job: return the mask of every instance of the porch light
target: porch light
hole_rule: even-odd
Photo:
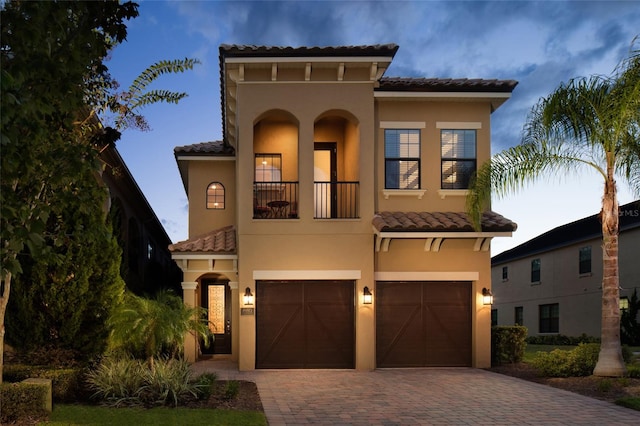
[[[243,297],[244,305],[253,305],[254,303],[254,297],[249,287],[246,287],[245,293]]]
[[[483,299],[483,304],[486,305],[492,305],[493,303],[493,295],[490,289],[485,288],[484,287],[482,291]]]
[[[363,304],[372,304],[372,294],[368,286],[365,286],[363,290]]]

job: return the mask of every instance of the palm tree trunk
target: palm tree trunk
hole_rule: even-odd
[[[610,168],[605,186],[605,191],[603,199],[601,216],[603,240],[602,322],[601,327],[601,347],[596,365],[593,374],[597,376],[614,377],[620,377],[624,375],[626,370],[622,355],[620,339],[619,279],[618,258],[619,216],[616,188],[616,184],[613,174],[612,168]]]

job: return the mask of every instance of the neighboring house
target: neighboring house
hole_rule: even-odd
[[[494,302],[492,315],[494,324],[501,325],[521,324],[527,327],[529,336],[553,334],[561,334],[567,336],[579,336],[583,334],[599,337],[601,333],[602,287],[602,233],[601,224],[597,214],[553,229],[510,250],[504,252],[492,258],[492,275]],[[640,293],[640,263],[637,258],[640,245],[640,200],[619,207],[620,217],[619,257],[620,309],[627,308],[629,299],[635,290]]]
[[[168,247],[171,243],[170,239],[120,155],[115,146],[109,146],[100,154],[105,166],[101,177],[110,191],[110,205],[114,230],[123,251],[122,258],[121,273],[129,289],[139,295],[151,295],[162,288],[175,290],[177,294],[181,294],[182,273],[171,256]]]
[[[474,231],[464,211],[469,177],[490,155],[490,114],[509,99],[517,81],[383,77],[399,46],[391,45],[336,47],[278,47],[223,45],[219,48],[224,140],[177,147],[174,152],[189,201],[189,239],[169,247],[184,273],[184,303],[206,307],[217,340],[209,352],[230,354],[242,371],[257,368],[353,368],[365,371],[380,367],[461,366],[490,367],[490,306],[483,305],[482,291],[491,287],[489,242],[496,236],[510,236],[516,224],[491,211],[484,214],[481,233]],[[200,354],[193,336],[187,336],[186,357],[193,362]]]

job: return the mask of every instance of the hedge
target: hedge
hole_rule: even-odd
[[[516,363],[522,361],[526,345],[527,328],[523,326],[494,326],[491,330],[491,343],[492,365],[500,365],[506,363]]]

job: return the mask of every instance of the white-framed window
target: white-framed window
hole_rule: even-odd
[[[224,185],[219,182],[213,182],[208,185],[207,189],[206,200],[206,205],[207,209],[225,209],[225,190]]]
[[[384,133],[385,151],[385,189],[420,189],[420,129],[385,129]]]
[[[441,189],[467,189],[469,186],[469,182],[477,167],[476,140],[477,129],[441,129]]]

